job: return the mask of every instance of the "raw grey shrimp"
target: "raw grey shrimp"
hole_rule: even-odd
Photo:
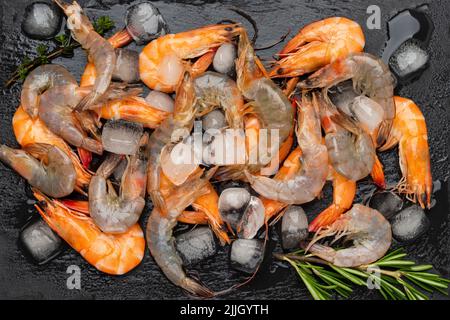
[[[183,78],[178,87],[175,102],[174,113],[165,119],[161,124],[151,135],[149,141],[149,148],[148,175],[147,190],[151,197],[154,206],[164,213],[166,212],[165,202],[160,190],[161,158],[161,153],[164,148],[179,141],[174,141],[173,134],[183,131],[188,135],[193,126],[195,113],[195,102],[196,100],[194,84],[191,76],[189,72],[185,72]]]
[[[237,85],[245,99],[249,101],[245,109],[245,113],[251,113],[255,115],[261,123],[261,129],[267,129],[267,134],[268,148],[267,152],[259,152],[260,159],[258,159],[257,164],[250,164],[246,165],[247,170],[253,173],[265,166],[277,152],[281,145],[289,136],[294,123],[294,113],[291,104],[286,96],[278,86],[270,79],[266,77],[266,73],[256,55],[246,32],[242,31],[239,37],[238,50],[238,57],[236,65],[237,81]],[[225,167],[219,169],[217,178],[221,180],[234,179],[240,179],[243,175],[243,169],[241,165]],[[278,136],[274,144],[271,143],[272,132],[278,131]]]
[[[395,116],[395,106],[393,98],[393,93],[395,81],[388,67],[379,59],[367,53],[354,53],[346,58],[338,60],[324,67],[313,74],[307,79],[299,83],[298,86],[305,89],[320,88],[325,88],[325,93],[331,87],[347,80],[352,80],[354,89],[359,95],[364,95],[371,99],[381,106],[384,111],[384,116],[383,121],[380,125],[377,136],[377,144],[380,145],[387,139]]]
[[[128,160],[128,164],[122,176],[121,180],[120,195],[117,195],[113,185],[108,178],[121,160],[121,156],[112,154],[104,161],[92,178],[89,187],[89,212],[94,221],[103,232],[112,233],[124,233],[137,222],[145,205],[145,193],[147,166],[147,153],[146,146],[148,142],[148,134],[144,134],[141,139],[140,144],[140,148],[136,154],[131,156]]]
[[[75,187],[77,177],[75,169],[71,159],[65,152],[58,147],[48,144],[40,143],[36,143],[25,146],[23,150],[11,148],[5,145],[0,145],[0,160],[7,164],[29,182],[31,186],[35,187],[47,195],[53,197],[58,198],[66,196],[72,193]]]
[[[91,105],[97,102],[100,97],[106,92],[110,84],[116,63],[116,57],[114,47],[104,38],[95,31],[93,26],[88,17],[84,14],[82,9],[79,4],[75,1],[70,4],[63,3],[63,0],[54,0],[62,9],[67,16],[67,26],[75,40],[80,43],[83,48],[88,52],[88,61],[94,64],[97,76],[94,85],[91,89],[91,92],[82,99],[78,104],[76,108],[79,110],[83,110],[87,108]]]
[[[309,202],[319,195],[326,181],[328,173],[328,159],[327,148],[323,145],[322,140],[320,121],[317,111],[310,98],[305,93],[302,98],[302,102],[298,109],[298,126],[296,132],[298,143],[302,152],[301,159],[301,169],[290,178],[283,180],[272,179],[262,176],[255,176],[246,172],[247,178],[254,190],[264,197],[270,199],[290,204],[301,204]]]
[[[70,144],[101,155],[103,151],[102,143],[87,136],[82,127],[73,110],[78,103],[91,92],[93,86],[79,87],[75,84],[55,87],[43,93],[40,98],[39,111],[39,117],[51,131],[62,138]],[[118,85],[111,85],[102,100],[114,99],[126,95],[132,95],[137,94],[138,90],[134,89],[127,91],[124,86]]]
[[[382,214],[375,210],[360,204],[356,204],[348,212],[341,216],[331,225],[319,231],[309,245],[303,244],[302,246],[315,255],[339,267],[354,267],[369,264],[383,257],[391,245],[392,239],[391,227],[389,223]],[[333,242],[343,237],[353,241],[353,246],[344,249],[336,250],[329,246],[322,245],[315,243],[320,239],[331,236],[335,236]]]
[[[203,115],[211,111],[215,108],[219,107],[223,109],[229,126],[232,128],[243,128],[243,114],[244,100],[235,82],[231,78],[226,75],[209,71],[198,77],[194,80],[197,100],[197,104],[196,105],[198,109],[197,115]]]
[[[335,170],[340,174],[350,180],[357,181],[369,175],[373,168],[375,161],[375,147],[369,134],[359,127],[344,115],[341,115],[337,109],[323,97],[322,93],[314,93],[314,98],[320,110],[322,126],[325,132],[325,141],[328,151],[330,162]]]
[[[173,229],[177,223],[177,219],[182,213],[185,208],[194,202],[196,198],[208,192],[208,181],[214,173],[215,168],[211,169],[202,177],[203,171],[199,170],[188,179],[183,185],[176,187],[166,200],[167,208],[167,214],[163,214],[157,207],[154,208],[148,220],[146,232],[146,237],[149,249],[153,257],[163,272],[171,282],[192,294],[203,297],[210,297],[214,296],[214,292],[192,279],[188,277],[183,269],[182,261],[175,248],[174,244]]]
[[[53,64],[46,64],[38,67],[31,72],[24,81],[21,93],[21,104],[24,109],[33,119],[37,117],[38,113],[39,99],[39,95],[45,91],[55,86],[71,84],[76,86],[77,82],[70,72],[61,65]]]

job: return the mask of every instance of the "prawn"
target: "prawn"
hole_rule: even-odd
[[[164,214],[166,210],[165,202],[160,190],[161,158],[161,153],[166,146],[176,143],[173,136],[178,131],[190,132],[193,126],[194,118],[196,112],[194,107],[196,99],[193,80],[189,72],[185,72],[184,76],[178,87],[175,102],[174,113],[164,120],[161,124],[151,135],[149,141],[148,179],[147,184],[147,190],[151,197],[154,206],[160,210]]]
[[[235,82],[231,78],[226,75],[209,71],[198,77],[194,81],[197,100],[196,106],[198,111],[196,115],[201,116],[208,113],[214,109],[214,108],[221,107],[225,113],[226,118],[228,125],[232,128],[243,128],[243,122],[244,100]]]
[[[275,155],[284,141],[287,140],[294,125],[294,112],[290,102],[281,89],[271,80],[265,76],[265,70],[264,70],[255,54],[246,32],[242,31],[239,37],[238,50],[238,57],[236,65],[237,75],[237,85],[242,94],[249,102],[246,106],[245,113],[250,113],[257,117],[261,125],[261,129],[267,129],[267,141],[269,145],[266,152],[259,152],[259,158],[256,164],[246,164],[246,170],[253,174],[270,162],[271,158]],[[221,180],[236,179],[243,177],[242,172],[242,165],[219,168],[217,179]],[[274,132],[279,134],[273,139],[271,138]]]
[[[58,147],[47,144],[28,144],[23,150],[11,148],[5,145],[0,145],[0,160],[8,165],[28,181],[30,185],[38,189],[49,196],[58,198],[66,196],[73,192],[76,180],[76,173],[72,162],[68,155]]]
[[[302,153],[301,160],[301,168],[292,178],[285,180],[277,180],[266,177],[251,175],[247,170],[245,173],[253,189],[261,195],[266,198],[282,202],[288,204],[302,204],[311,201],[319,195],[326,181],[328,170],[328,159],[327,148],[323,145],[321,133],[320,120],[313,103],[305,93],[302,98],[302,103],[298,110],[298,125],[296,132],[298,143]]]
[[[168,279],[174,284],[182,288],[192,294],[203,297],[211,297],[216,294],[196,281],[188,277],[183,269],[182,262],[174,246],[173,229],[177,222],[177,218],[182,214],[183,210],[193,202],[198,197],[208,192],[207,183],[216,170],[213,168],[208,171],[202,178],[203,170],[199,170],[184,184],[176,187],[166,200],[167,206],[167,214],[163,214],[157,207],[154,208],[148,220],[146,232],[146,237],[149,249],[154,259]]]
[[[431,208],[432,179],[427,131],[425,119],[419,107],[410,99],[395,96],[394,99],[396,106],[396,115],[394,119],[393,127],[385,144],[380,147],[380,151],[385,151],[399,144],[399,150],[400,166],[403,177],[398,186],[399,191],[407,194],[408,199],[414,202],[418,201],[422,208]]]
[[[129,158],[127,166],[121,180],[120,195],[117,195],[113,185],[108,178],[121,160],[121,156],[112,154],[104,161],[92,178],[89,187],[89,211],[92,218],[97,225],[103,232],[112,233],[124,233],[137,222],[145,205],[145,192],[147,168],[147,159],[148,157],[146,147],[148,140],[148,134],[144,134],[140,141],[140,148],[137,153]]]
[[[126,273],[133,269],[142,261],[145,250],[145,241],[142,229],[138,224],[133,225],[127,232],[120,234],[112,234],[102,232],[88,215],[77,212],[68,208],[60,202],[47,197],[38,191],[34,189],[34,196],[40,202],[34,206],[47,224],[88,262],[98,270],[113,275],[121,275]]]
[[[174,92],[178,84],[181,80],[186,67],[185,60],[195,58],[201,56],[224,43],[231,42],[233,38],[241,33],[242,27],[237,24],[219,24],[217,25],[211,25],[181,33],[164,35],[152,41],[144,47],[139,57],[139,71],[141,79],[146,85],[152,89],[169,93]],[[212,59],[206,59],[208,64]]]
[[[39,96],[45,91],[55,86],[73,84],[71,85],[76,85],[77,81],[69,71],[61,65],[53,64],[46,64],[38,67],[31,72],[24,81],[21,93],[21,104],[25,112],[27,112],[30,117],[34,119],[38,116]]]
[[[392,237],[391,226],[381,213],[376,210],[370,208],[356,203],[351,209],[341,216],[332,224],[324,229],[317,232],[315,237],[308,245],[302,244],[306,251],[310,251],[314,255],[339,267],[354,267],[369,264],[383,257],[391,245]],[[352,246],[344,249],[336,250],[328,246],[315,243],[320,239],[334,235],[334,242],[343,237],[354,242]]]
[[[87,170],[81,165],[80,160],[67,143],[48,129],[39,117],[32,119],[20,105],[14,114],[12,122],[13,130],[17,141],[23,149],[27,145],[39,143],[49,144],[57,147],[66,153],[71,160],[76,172],[76,181],[75,190],[83,194],[91,179],[91,172]]]
[[[379,125],[376,139],[377,145],[381,145],[385,141],[389,134],[395,115],[395,106],[393,96],[393,92],[395,84],[395,80],[388,67],[379,59],[374,56],[367,53],[355,53],[345,58],[337,60],[314,73],[306,80],[299,82],[298,87],[305,89],[324,88],[324,95],[328,97],[327,93],[329,88],[342,82],[351,79],[353,83],[353,87],[357,95],[366,96],[379,105],[384,112],[383,119]]]
[[[103,146],[98,140],[88,137],[83,130],[80,122],[73,110],[79,102],[91,92],[92,87],[79,87],[76,85],[67,85],[63,86],[58,86],[44,92],[40,97],[39,116],[48,128],[54,133],[59,136],[72,145],[82,148],[97,154],[102,154],[103,150]],[[102,100],[115,99],[119,97],[130,95],[134,95],[141,91],[137,89],[131,89],[128,91],[125,89],[126,85],[118,85],[111,85],[106,92]]]
[[[327,147],[330,161],[333,167],[339,174],[352,181],[357,181],[365,177],[372,171],[375,161],[375,149],[372,140],[368,134],[345,116],[340,114],[334,105],[330,104],[321,93],[314,93],[314,99],[320,108],[322,126],[325,132],[325,143]]]
[[[63,0],[54,0],[57,4],[63,10],[67,17],[67,27],[71,32],[73,37],[88,53],[88,59],[95,65],[96,77],[94,85],[90,88],[90,92],[83,97],[76,105],[76,110],[83,110],[98,101],[101,96],[107,91],[111,81],[116,62],[116,57],[114,49],[112,45],[95,31],[93,26],[88,17],[84,14],[82,9],[79,4],[75,1],[70,4],[63,3]]]
[[[285,47],[280,51],[279,55],[281,59],[275,62],[274,68],[270,71],[269,75],[273,78],[284,77],[297,77],[315,71],[320,68],[341,58],[344,58],[352,53],[363,51],[365,44],[365,38],[362,29],[358,23],[349,19],[342,17],[333,17],[311,23],[299,31],[297,35],[287,43]]]

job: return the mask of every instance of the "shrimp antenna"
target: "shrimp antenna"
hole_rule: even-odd
[[[236,13],[244,18],[252,25],[254,32],[254,34],[251,40],[251,42],[253,45],[255,44],[258,37],[258,34],[259,30],[256,21],[247,13],[235,7],[231,7],[228,9]]]
[[[256,51],[266,50],[271,48],[279,44],[280,43],[284,42],[287,37],[288,37],[291,32],[291,28],[288,28],[288,31],[278,39],[278,40],[271,44],[263,47],[254,48],[255,52]]]

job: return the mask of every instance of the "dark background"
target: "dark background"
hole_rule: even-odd
[[[447,181],[449,174],[448,162],[449,140],[450,55],[450,2],[445,0],[413,1],[409,0],[373,1],[326,0],[232,1],[158,1],[154,2],[166,19],[172,32],[178,32],[227,19],[244,20],[226,8],[231,4],[247,12],[257,21],[260,30],[257,46],[263,46],[279,38],[289,27],[295,32],[301,27],[316,20],[331,16],[345,16],[355,20],[363,26],[366,37],[366,51],[380,56],[388,36],[387,21],[399,11],[427,3],[435,28],[428,51],[430,55],[430,65],[420,78],[410,84],[397,89],[396,94],[413,99],[421,108],[426,118],[430,145],[433,179]],[[84,261],[80,255],[70,248],[47,265],[39,266],[32,264],[18,247],[19,230],[30,217],[37,214],[28,200],[32,199],[28,186],[21,177],[0,163],[0,298],[14,299],[18,298],[63,299],[186,299],[186,295],[165,278],[147,251],[142,263],[134,270],[123,276],[109,276],[101,273]],[[308,292],[299,281],[295,272],[272,260],[271,251],[280,249],[276,241],[270,241],[263,267],[252,283],[223,297],[237,299],[310,299]],[[449,219],[448,190],[445,183],[439,194],[437,204],[429,213],[431,227],[425,235],[405,247],[411,258],[417,262],[434,264],[437,272],[449,278]],[[28,39],[21,33],[20,26],[24,9],[30,0],[0,1],[0,58],[1,64],[0,83],[5,81],[25,55],[33,56],[35,48],[41,42]],[[218,255],[194,268],[209,287],[217,290],[226,288],[243,279],[238,273],[230,269],[228,263],[228,249],[221,249]],[[17,84],[9,89],[2,88],[0,99],[0,142],[12,146],[17,146],[11,126],[11,120],[19,101],[21,86]],[[116,21],[116,31],[123,27],[123,16],[128,0],[80,1],[81,5],[91,7],[86,10],[91,19],[101,15],[109,15]],[[380,155],[385,166],[387,181],[393,183],[400,179],[397,150]],[[382,21],[382,30],[366,30],[366,8],[373,3],[381,7]],[[59,59],[54,62],[63,64],[79,78],[86,62],[86,55],[79,49],[73,59]],[[81,290],[70,290],[66,289],[67,267],[73,263],[81,268]],[[327,185],[321,200],[305,206],[308,216],[313,217],[331,202],[331,187]],[[380,299],[378,292],[362,289],[356,289],[352,299]],[[361,201],[361,195],[374,188],[369,180],[358,183],[359,192],[356,201]],[[260,53],[262,57],[269,59],[282,45]],[[141,223],[144,228],[150,208],[143,213]],[[276,240],[278,233],[272,232],[271,237]],[[434,295],[435,300],[446,297]]]

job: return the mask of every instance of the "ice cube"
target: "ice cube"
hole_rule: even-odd
[[[209,227],[197,227],[188,232],[182,234],[176,237],[176,247],[183,261],[184,265],[192,265],[212,256],[217,252],[217,248],[213,233]]]
[[[246,239],[250,239],[254,238],[260,228],[264,225],[265,219],[265,208],[261,200],[257,197],[251,196],[248,204],[246,208],[244,213],[241,218],[237,228],[238,230],[238,237]]]
[[[241,271],[245,273],[251,274],[255,272],[263,260],[264,256],[264,242],[260,240],[254,239],[236,239],[232,244],[231,253],[230,255],[231,267],[237,270]]]
[[[60,253],[64,243],[60,237],[55,233],[52,230],[42,219],[30,221],[22,230],[20,236],[20,241],[24,248],[30,255],[37,264],[44,264],[46,263],[55,257]]]
[[[219,110],[214,110],[203,116],[202,120],[202,124],[203,130],[216,129],[220,129],[225,127],[226,126],[226,122],[225,117],[223,112]]]
[[[156,7],[148,1],[146,1],[130,6],[127,11],[125,21],[127,30],[138,45],[143,45],[150,41],[168,33],[169,29],[165,20]]]
[[[169,112],[173,112],[174,108],[174,100],[168,94],[158,91],[154,90],[149,93],[145,99],[151,106],[164,111]]]
[[[410,242],[416,239],[426,231],[430,225],[429,220],[424,211],[421,207],[416,205],[412,205],[398,213],[395,217],[391,219],[392,232],[395,239],[401,242]]]
[[[228,74],[234,71],[235,62],[236,56],[236,48],[233,44],[229,43],[225,43],[220,46],[214,56],[213,63],[213,67],[218,73]]]
[[[139,53],[133,50],[120,48],[115,49],[116,57],[116,63],[114,71],[112,76],[114,81],[115,80],[130,83],[135,83],[140,80],[139,69]]]
[[[398,212],[402,209],[403,204],[403,200],[397,195],[391,192],[380,192],[382,193],[377,193],[372,196],[369,202],[369,207],[370,207],[378,211],[387,219],[391,218]]]
[[[294,249],[299,248],[300,242],[308,237],[308,222],[307,217],[302,207],[292,205],[287,209],[282,218],[281,228],[282,238],[282,247],[286,250]]]
[[[55,3],[35,2],[26,7],[24,17],[22,23],[22,30],[28,37],[41,40],[53,38],[57,34],[60,29],[62,20],[62,13]]]
[[[220,194],[218,203],[219,211],[224,221],[229,223],[233,228],[236,228],[250,200],[251,196],[249,192],[244,188],[227,188]]]
[[[417,72],[425,67],[428,61],[429,57],[427,52],[422,48],[420,44],[417,40],[412,39],[405,42],[397,49],[389,60],[389,64],[395,74],[401,78],[405,78],[413,75]]]
[[[116,154],[133,155],[137,152],[142,134],[143,134],[143,128],[142,124],[127,121],[123,120],[112,120],[105,123],[103,128],[102,135],[102,140],[103,146],[105,150]]]

